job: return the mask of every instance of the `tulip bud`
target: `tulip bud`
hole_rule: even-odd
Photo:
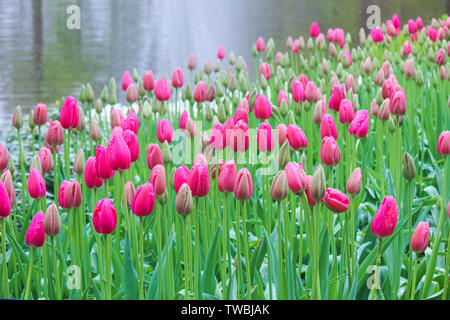
[[[331,210],[335,212],[344,212],[348,210],[349,204],[349,198],[343,193],[339,190],[331,188],[328,188],[323,198],[323,200],[326,206]]]
[[[290,160],[290,153],[291,149],[289,143],[290,142],[286,139],[280,149],[278,159],[279,168],[284,169],[286,165]]]
[[[161,149],[163,157],[163,162],[166,163],[170,163],[172,160],[172,156],[171,154],[169,145],[167,141],[164,141],[164,142]]]
[[[183,183],[180,188],[176,198],[175,206],[178,213],[183,216],[187,216],[188,215],[192,212],[193,206],[192,192],[187,183]]]
[[[76,127],[78,131],[82,131],[85,130],[86,125],[86,121],[83,110],[81,107],[78,107],[79,120],[78,123],[77,127]]]
[[[128,103],[132,103],[136,101],[138,97],[138,94],[136,86],[133,83],[129,85],[126,91],[126,99]]]
[[[282,170],[277,173],[271,185],[271,187],[270,192],[273,199],[277,201],[280,201],[286,198],[288,194],[289,189],[288,182],[285,171]]]
[[[42,171],[43,172],[47,173],[51,171],[53,167],[52,155],[51,151],[47,148],[45,147],[43,147],[39,150],[38,155],[40,159],[40,163]]]
[[[419,222],[415,229],[411,239],[411,248],[414,252],[419,253],[425,251],[428,246],[429,240],[429,226],[428,222]]]
[[[44,215],[43,211],[39,211],[32,219],[32,220],[28,228],[25,236],[25,240],[27,244],[28,245],[36,248],[41,247],[44,245],[45,241],[45,235],[43,223],[44,221]]]
[[[30,169],[34,169],[32,168],[38,169],[42,174],[42,166],[41,161],[39,155],[40,154],[35,154],[32,158],[30,164]]]
[[[90,83],[87,83],[86,86],[86,100],[88,103],[92,103],[93,102],[95,97],[93,89]]]
[[[415,176],[415,166],[414,161],[410,154],[406,152],[405,152],[402,159],[403,168],[402,172],[405,179],[409,181],[413,180]]]
[[[48,207],[45,214],[43,224],[44,230],[47,235],[52,236],[59,234],[61,225],[60,220],[60,218],[57,206],[54,203]]]
[[[16,202],[16,195],[12,179],[12,173],[10,170],[6,169],[7,170],[4,170],[1,176],[0,182],[2,182],[6,190],[11,205],[14,205]],[[6,199],[2,199],[1,201],[0,199],[0,203],[5,203],[6,205]],[[0,216],[2,216],[1,213]]]
[[[397,223],[398,215],[398,209],[395,198],[389,195],[384,198],[384,199],[381,205],[377,211],[372,221],[371,225],[371,229],[373,233],[379,237],[385,237],[391,235],[394,231]]]
[[[313,198],[317,201],[320,201],[324,196],[326,192],[326,180],[324,171],[322,165],[319,164],[316,168],[313,175],[311,183],[311,194]]]
[[[76,174],[79,175],[83,174],[85,167],[85,158],[83,149],[80,148],[77,153],[74,162],[73,169]]]
[[[12,121],[13,126],[17,129],[20,129],[23,125],[23,120],[22,111],[20,106],[17,106],[13,114]]]
[[[378,118],[379,116],[380,120],[385,121],[389,119],[390,119],[389,102],[389,98],[387,98],[387,99],[383,101],[381,105],[378,114]]]
[[[361,190],[361,183],[362,177],[361,170],[358,166],[351,174],[347,182],[347,187],[346,185],[347,193],[349,194],[356,195],[354,194],[359,194]]]

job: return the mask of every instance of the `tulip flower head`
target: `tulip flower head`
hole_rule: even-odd
[[[246,168],[241,168],[237,174],[233,190],[235,198],[239,200],[245,200],[251,198],[251,197],[253,193],[253,183],[251,175],[248,169]]]
[[[106,234],[110,234],[115,230],[117,222],[117,213],[112,200],[108,198],[105,198],[98,201],[94,209],[92,220],[94,228],[97,233]]]
[[[381,205],[377,211],[372,221],[371,225],[371,229],[374,234],[382,238],[391,235],[394,231],[397,223],[398,215],[398,209],[396,201],[394,197],[387,195],[384,199]]]
[[[323,200],[326,206],[331,210],[335,212],[344,212],[348,210],[349,204],[349,198],[343,193],[339,190],[331,188],[328,188],[323,198]]]
[[[77,128],[79,121],[79,111],[76,100],[73,96],[68,96],[63,103],[63,104],[60,111],[60,120],[59,120],[61,124],[64,129],[70,129]]]
[[[132,200],[131,207],[133,213],[138,216],[141,217],[150,215],[154,208],[155,198],[155,194],[153,184],[148,182],[140,186],[139,186]]]
[[[195,163],[192,167],[189,173],[188,177],[187,182],[192,192],[192,197],[203,197],[207,195],[209,191],[210,187],[210,182],[208,166],[206,163]]]
[[[415,229],[411,239],[411,248],[414,252],[419,253],[425,251],[428,246],[429,240],[429,226],[428,222],[419,222]]]
[[[25,240],[27,244],[28,245],[35,248],[41,247],[44,245],[45,241],[44,220],[45,216],[43,212],[44,211],[40,211],[34,215],[25,235]]]
[[[46,193],[46,186],[42,175],[40,171],[36,168],[32,168],[30,171],[27,183],[27,187],[30,195],[33,199],[38,199],[44,197]]]

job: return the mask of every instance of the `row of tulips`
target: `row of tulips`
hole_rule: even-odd
[[[314,21],[306,46],[304,37],[286,39],[286,52],[276,52],[273,39],[266,44],[260,36],[254,45],[256,79],[251,82],[244,59],[229,52],[227,71],[223,70],[226,54],[223,45],[218,48],[216,63],[206,60],[203,70],[198,69],[195,53],[188,58],[189,81],[185,81],[182,68],[174,68],[171,81],[165,76],[155,80],[152,70],[140,77],[137,70],[124,72],[120,86],[128,104],[118,105],[116,83],[113,77],[96,100],[91,84],[82,85],[78,101],[71,95],[56,102],[54,109],[40,102],[30,114],[29,127],[23,132],[24,120],[20,106],[13,114],[12,124],[17,130],[17,140],[11,141],[12,155],[4,144],[0,144],[0,211],[2,254],[1,293],[4,298],[65,299],[381,299],[448,299],[450,208],[448,200],[450,139],[449,92],[450,69],[445,56],[450,56],[449,19],[435,19],[426,27],[420,17],[401,26],[398,14],[380,28],[372,29],[368,38],[361,29],[358,47],[351,48],[351,36],[339,28],[328,30],[326,38]],[[40,132],[46,128],[43,141]]]

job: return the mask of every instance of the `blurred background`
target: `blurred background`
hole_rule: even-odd
[[[394,13],[399,13],[402,25],[409,19],[421,16],[425,25],[432,18],[450,12],[450,0],[403,0],[399,1],[367,0],[325,0],[229,0],[225,1],[213,0],[163,1],[143,0],[81,0],[77,1],[54,0],[12,1],[0,0],[0,122],[9,121],[17,104],[28,110],[41,101],[50,105],[63,96],[73,95],[77,97],[82,83],[91,83],[97,96],[112,76],[116,78],[119,89],[123,70],[136,68],[141,75],[147,70],[152,70],[155,76],[170,75],[175,67],[182,67],[186,72],[188,56],[193,52],[197,54],[197,66],[202,68],[206,59],[216,60],[218,44],[223,44],[228,58],[229,51],[234,51],[237,58],[241,54],[246,61],[251,75],[253,71],[252,45],[260,35],[267,41],[270,37],[274,38],[277,47],[284,50],[287,36],[309,35],[310,22],[317,21],[324,35],[329,27],[340,27],[352,33],[353,45],[357,45],[359,28],[366,27],[368,5],[376,4],[381,8],[381,22],[391,18]],[[70,30],[65,26],[69,16],[66,12],[67,7],[73,4],[79,5],[81,10],[81,30]],[[124,93],[118,91],[118,101],[125,101]]]

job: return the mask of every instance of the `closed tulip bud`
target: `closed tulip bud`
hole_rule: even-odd
[[[108,160],[107,149],[108,148],[102,145],[97,145],[95,157],[95,164],[96,166],[97,176],[102,179],[107,179],[105,180],[111,179],[114,175],[115,171],[111,168]]]
[[[308,146],[308,142],[306,136],[303,132],[301,128],[294,124],[289,124],[287,127],[287,141],[288,139],[290,145],[294,150],[298,150],[306,148]]]
[[[313,112],[313,122],[316,124],[320,124],[322,119],[323,115],[327,113],[327,107],[325,101],[326,100],[319,100],[316,104],[314,109]]]
[[[38,169],[42,174],[42,168],[41,161],[39,155],[40,154],[35,154],[32,158],[30,164],[30,169],[34,168]]]
[[[14,174],[15,172],[15,164],[13,159],[11,155],[11,153],[8,158],[8,162],[6,168],[8,170],[10,170],[11,174]]]
[[[23,120],[22,111],[20,106],[17,106],[13,114],[12,120],[12,124],[16,129],[20,129],[23,125]]]
[[[237,168],[235,163],[234,160],[229,160],[231,161],[226,161],[223,165],[219,167],[218,186],[219,191],[227,193],[229,192],[233,192],[234,188],[234,186],[237,174]]]
[[[214,84],[210,84],[210,86],[207,93],[207,100],[210,102],[214,101],[216,97],[215,87]]]
[[[437,147],[438,153],[442,154],[443,155],[449,155],[450,153],[450,131],[443,131],[440,135],[438,139]]]
[[[174,135],[173,131],[173,127],[168,119],[160,119],[157,124],[157,137],[160,143],[162,143],[166,140],[169,144],[172,140]]]
[[[389,97],[388,99],[384,100],[380,107],[380,109],[378,113],[378,117],[383,121],[388,121],[386,120],[390,119],[389,102]]]
[[[100,129],[97,120],[93,119],[92,118],[90,129],[90,138],[94,141],[98,142],[99,141],[101,137],[100,134]]]
[[[349,198],[343,193],[339,190],[331,188],[328,188],[323,198],[323,200],[326,206],[331,210],[335,212],[344,212],[348,210],[349,204]]]
[[[44,125],[47,121],[47,108],[46,104],[40,103],[35,106],[33,116],[33,120],[34,124],[39,126]]]
[[[246,168],[241,168],[237,174],[233,190],[235,198],[239,200],[245,200],[250,199],[253,193],[253,183],[251,175],[248,169]]]
[[[396,201],[394,197],[387,195],[384,199],[381,205],[377,211],[372,221],[371,225],[371,229],[373,233],[377,236],[382,238],[391,235],[394,231],[397,223],[398,215],[398,209]]]
[[[405,152],[402,159],[403,168],[402,169],[403,176],[406,180],[410,181],[414,179],[415,175],[415,166],[414,161],[410,154],[406,152]]]
[[[136,101],[138,97],[138,92],[136,87],[133,83],[129,85],[126,91],[126,99],[128,103],[132,103]]]
[[[411,239],[411,248],[414,252],[419,253],[423,253],[421,252],[425,251],[428,246],[429,240],[429,226],[428,222],[419,222],[415,229]]]
[[[395,122],[394,118],[390,117],[388,120],[388,129],[391,134],[393,134],[395,132],[396,128]]]
[[[175,88],[179,88],[183,86],[183,81],[184,81],[182,69],[178,67],[176,68],[175,68],[172,74],[172,86]]]
[[[255,98],[254,108],[255,113],[255,117],[261,120],[265,120],[270,118],[272,113],[272,110],[270,102],[263,94],[257,94]]]
[[[280,146],[283,145],[287,138],[287,127],[286,125],[281,123],[282,124],[278,124],[277,129],[277,133],[278,139]]]
[[[84,179],[87,187],[90,188],[98,188],[102,186],[103,184],[103,179],[99,177],[98,177],[97,173],[96,164],[96,158],[94,157],[89,157],[86,162],[84,174]]]
[[[204,102],[206,100],[207,96],[207,86],[205,82],[203,81],[199,81],[196,86],[194,90],[193,97],[195,102],[196,101],[198,103]]]
[[[154,167],[153,167],[150,175],[149,182],[152,183],[156,195],[161,195],[165,192],[166,188],[166,180],[164,167],[159,164]]]
[[[134,185],[132,181],[127,181],[129,182],[126,182],[124,187],[125,191],[125,195],[127,203],[128,208],[131,208],[132,202],[133,199],[136,192],[135,186]]]
[[[355,116],[353,106],[350,100],[348,99],[343,99],[341,102],[339,110],[339,119],[342,124],[350,124],[353,120]]]
[[[272,128],[269,123],[265,122],[264,122],[260,124],[260,125],[257,132],[257,141],[258,147],[261,152],[271,152],[275,145],[275,138],[272,133]]]
[[[79,175],[83,174],[85,167],[85,158],[83,149],[79,149],[77,153],[75,158],[73,167],[74,171],[77,175]]]
[[[43,222],[43,226],[45,233],[49,236],[54,236],[58,234],[59,234],[61,226],[59,213],[57,207],[54,203],[48,207],[45,214]]]
[[[192,118],[188,118],[186,122],[186,134],[188,138],[191,138],[196,136],[197,134],[197,129],[194,121]]]
[[[193,53],[192,52],[188,60],[188,67],[191,71],[192,70],[196,68],[196,55]]]
[[[50,123],[46,133],[45,139],[46,143],[47,143],[53,147],[54,147],[58,146],[62,144],[64,140],[64,137],[63,128],[61,124],[58,120],[52,121],[54,120],[50,119]]]
[[[8,163],[9,153],[8,149],[2,144],[0,142],[0,170],[2,170],[6,168]]]
[[[110,234],[115,230],[117,222],[117,213],[115,208],[111,199],[106,198],[98,201],[94,209],[93,215],[92,219],[94,228],[97,233],[106,234]]]
[[[67,186],[67,192],[66,194],[67,198],[66,200],[70,207],[72,207],[76,208],[80,207],[82,200],[81,186],[77,180],[73,180],[75,181],[70,181],[68,185]]]
[[[100,95],[101,100],[104,104],[105,103],[107,102],[109,93],[108,92],[108,87],[106,86],[105,85]]]
[[[378,116],[379,108],[379,107],[375,99],[373,99],[370,106],[370,113],[374,116]]]
[[[350,194],[355,195],[360,193],[361,189],[361,185],[362,177],[361,170],[358,166],[350,175],[346,185],[347,193]]]
[[[334,119],[331,114],[326,113],[322,116],[320,128],[321,136],[323,140],[326,136],[330,136],[337,140],[338,136],[338,132],[335,124]]]
[[[96,109],[97,114],[100,114],[103,109],[103,103],[101,98],[99,98],[95,101],[94,106],[95,111]]]
[[[327,136],[323,139],[322,143],[321,152],[321,158],[322,162],[326,165],[331,166],[335,165],[339,163],[341,159],[341,155],[340,150],[337,144],[335,139],[332,137]]]
[[[47,148],[45,147],[43,147],[39,150],[38,155],[40,159],[40,163],[42,170],[42,172],[47,173],[51,171],[53,167],[52,155],[51,151]]]
[[[277,173],[271,185],[271,187],[270,192],[273,199],[277,201],[280,201],[286,198],[288,194],[289,188],[288,182],[285,171],[282,170]]]
[[[1,181],[6,189],[8,196],[11,205],[14,205],[16,202],[16,195],[12,179],[12,173],[9,169],[4,169],[2,174],[1,176],[0,183]],[[3,200],[0,200],[0,203],[3,203]]]
[[[108,144],[107,151],[107,158],[109,166],[112,170],[117,170],[122,171],[126,170],[130,167],[131,161],[131,156],[130,151],[122,135],[118,134],[114,134],[114,135]]]
[[[350,135],[355,136],[355,138],[363,138],[367,136],[370,121],[369,120],[369,111],[367,110],[359,110],[356,114],[354,118],[349,127],[349,131]]]
[[[171,88],[169,83],[168,80],[167,80],[163,78],[159,78],[156,82],[154,88],[155,96],[158,101],[166,101],[170,99],[171,93]]]
[[[147,164],[149,168],[150,169],[159,164],[163,164],[163,157],[162,152],[160,148],[157,144],[149,144],[147,148],[146,157]]]
[[[45,242],[44,219],[45,217],[43,211],[40,211],[34,215],[25,235],[25,240],[28,246],[31,246],[36,248],[41,247],[43,246]]]
[[[307,180],[307,176],[303,169],[298,163],[294,162],[290,162],[286,164],[285,171],[286,176],[288,185],[291,190],[296,194],[300,194],[307,186],[308,181]]]
[[[189,173],[187,183],[191,189],[193,197],[203,197],[207,195],[209,191],[210,187],[210,183],[208,165],[205,163],[194,163],[194,164]]]
[[[31,168],[27,182],[27,186],[30,196],[34,199],[38,199],[45,196],[46,192],[46,186],[42,175],[40,171],[36,168]]]
[[[33,119],[33,115],[34,111],[32,110],[30,110],[28,121],[29,127],[31,130],[32,131],[33,131],[36,125],[34,124]]]
[[[312,177],[311,184],[311,193],[312,197],[317,201],[320,201],[324,196],[326,192],[326,180],[324,171],[322,166],[319,164],[316,168]]]
[[[11,211],[11,203],[9,195],[7,190],[3,182],[1,180],[0,182],[0,218],[5,218],[10,215]]]
[[[288,141],[287,138],[281,147],[280,150],[278,157],[278,163],[280,168],[284,169],[286,165],[290,160],[291,159],[290,154],[290,146]]]
[[[126,91],[131,84],[133,83],[133,79],[129,71],[127,69],[122,76],[122,81],[121,86],[123,91]]]
[[[85,130],[86,126],[86,121],[83,110],[81,107],[78,107],[79,119],[79,121],[77,127],[76,127],[78,131],[82,131]]]
[[[191,213],[193,208],[193,204],[192,193],[188,184],[184,182],[181,186],[177,195],[175,205],[177,213],[185,217]]]
[[[316,84],[312,81],[308,81],[308,82],[305,88],[305,94],[306,100],[311,101],[316,101],[317,97],[317,89]]]
[[[70,129],[77,128],[79,121],[79,110],[75,98],[71,96],[68,96],[64,101],[60,111],[60,122],[63,128],[66,129]]]

